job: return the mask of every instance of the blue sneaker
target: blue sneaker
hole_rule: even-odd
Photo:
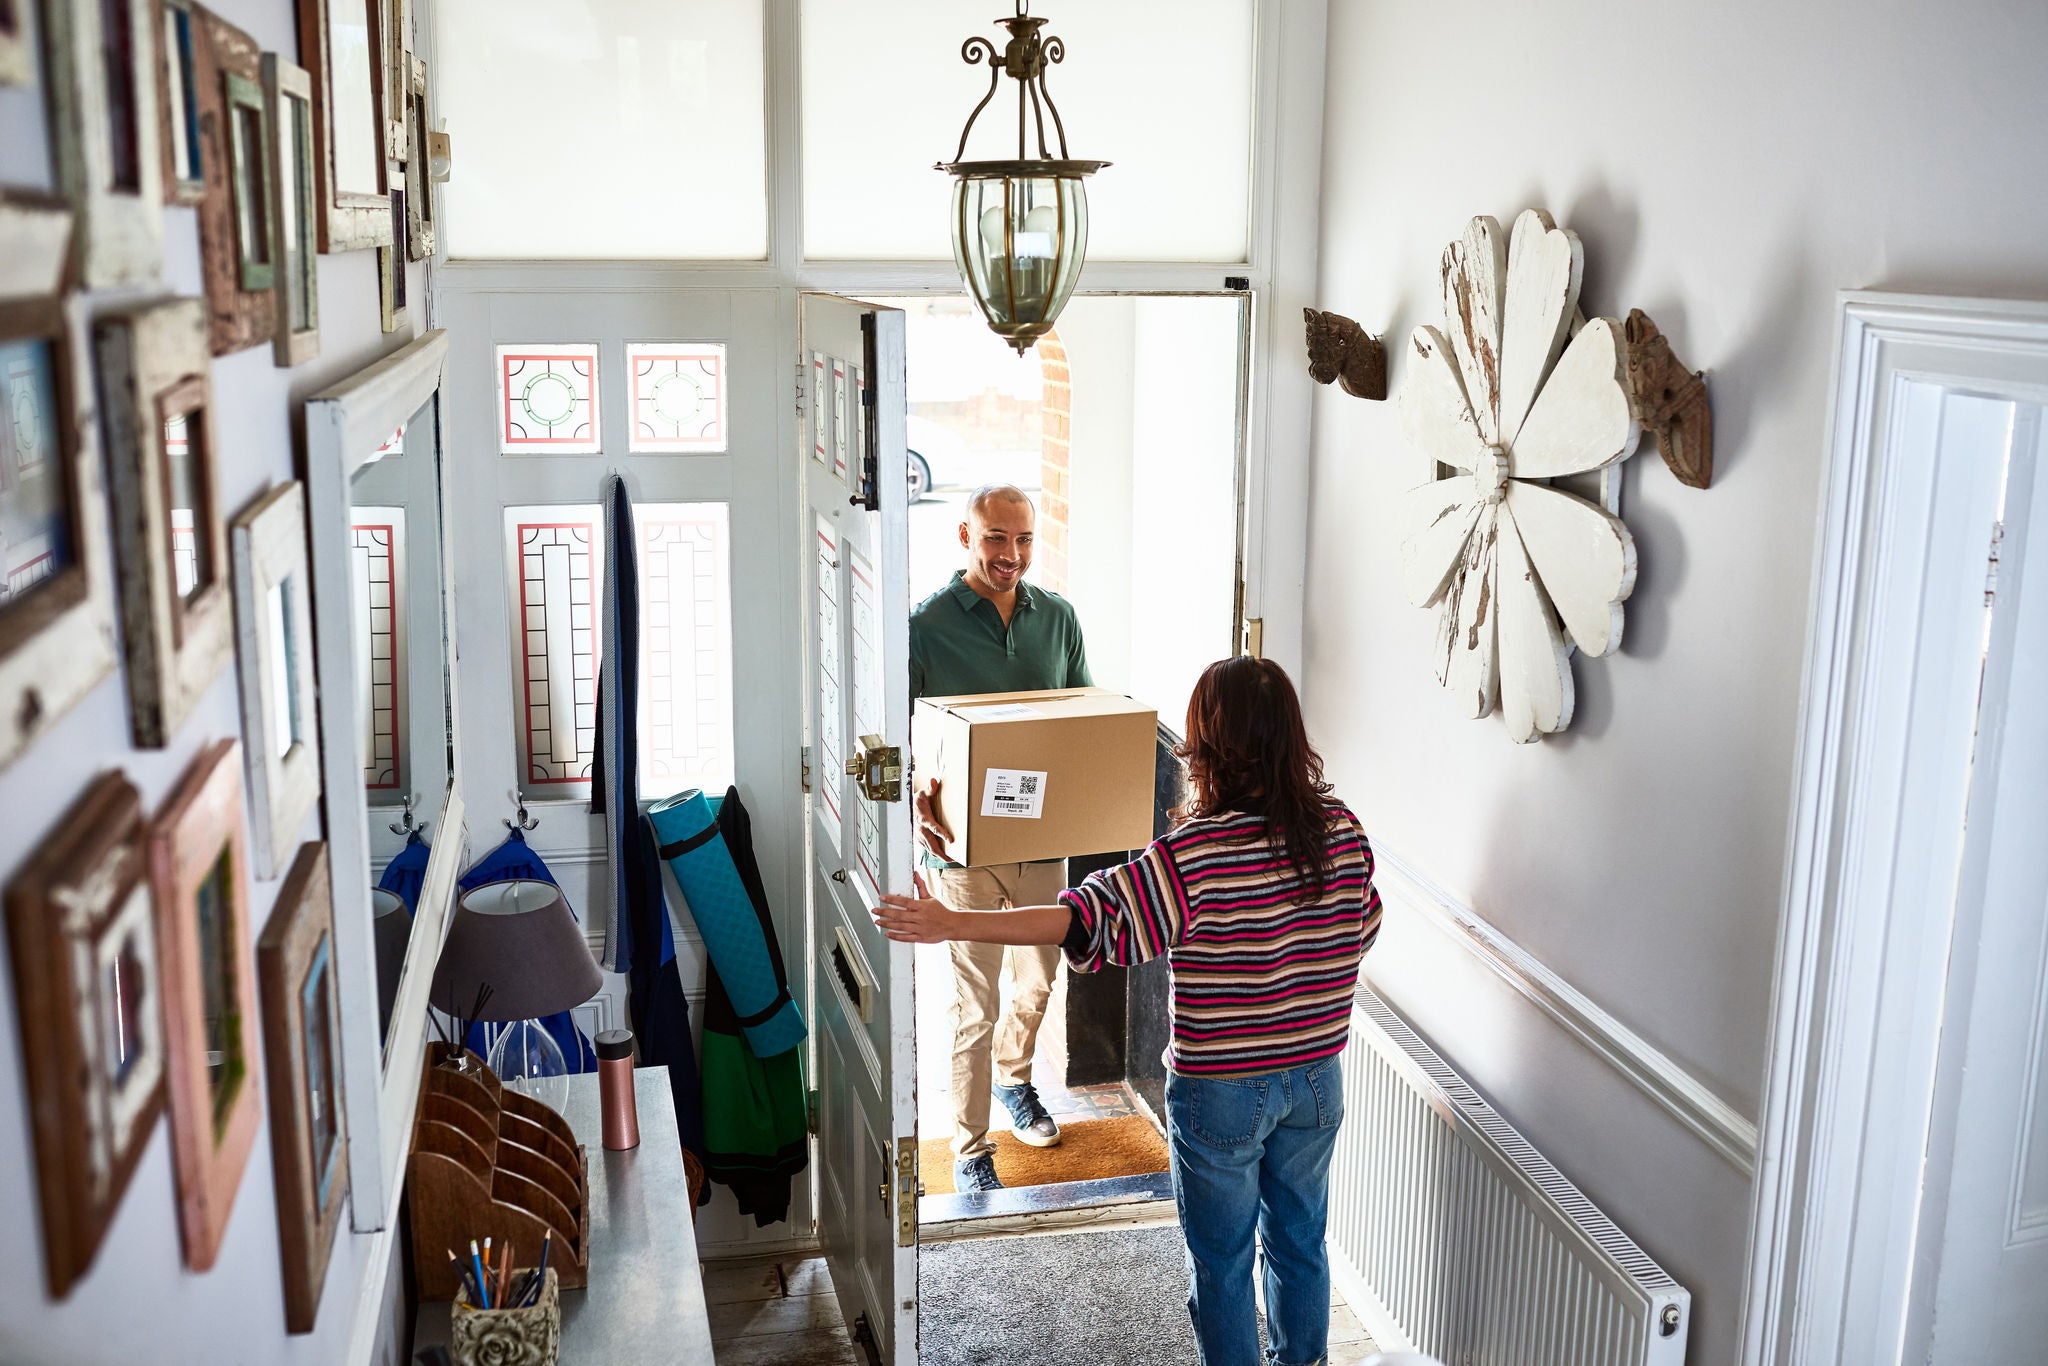
[[[1040,1100],[1032,1083],[1026,1083],[1015,1086],[995,1085],[993,1093],[1005,1106],[1011,1117],[1016,1139],[1031,1146],[1043,1148],[1057,1145],[1061,1138],[1060,1130]]]
[[[956,1190],[961,1193],[993,1191],[1003,1189],[1003,1184],[996,1175],[992,1154],[984,1153],[971,1158],[955,1161],[954,1168]]]

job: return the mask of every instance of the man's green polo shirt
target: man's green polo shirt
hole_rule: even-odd
[[[966,583],[963,572],[956,571],[948,586],[931,595],[913,611],[910,622],[910,678],[912,698],[1058,689],[1092,685],[1077,616],[1071,604],[1054,592],[1020,582],[1010,624],[1006,629],[997,608]]]

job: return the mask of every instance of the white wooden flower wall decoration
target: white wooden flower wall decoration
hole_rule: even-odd
[[[1404,494],[1400,561],[1404,588],[1414,603],[1441,613],[1434,657],[1439,679],[1477,719],[1498,710],[1513,740],[1526,743],[1569,726],[1574,699],[1569,647],[1600,657],[1618,647],[1636,568],[1632,537],[1617,515],[1546,481],[1604,469],[1632,453],[1640,433],[1625,382],[1623,328],[1611,318],[1596,318],[1575,327],[1584,253],[1576,236],[1533,208],[1521,214],[1508,241],[1495,218],[1478,216],[1441,257],[1445,331],[1422,325],[1410,337],[1411,365],[1398,401],[1404,429],[1414,447],[1455,472]]]

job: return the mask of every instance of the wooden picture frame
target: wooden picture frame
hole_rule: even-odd
[[[233,520],[231,534],[241,709],[252,826],[250,839],[256,876],[267,880],[279,875],[320,792],[320,754],[304,488],[296,480],[271,490]]]
[[[391,191],[393,237],[390,243],[378,249],[380,280],[380,309],[382,329],[387,334],[405,329],[408,325],[407,274],[407,226],[406,197],[403,188]]]
[[[232,628],[226,529],[218,498],[205,308],[199,300],[171,300],[102,315],[95,328],[105,420],[104,426],[117,542],[121,545],[118,579],[134,742],[140,748],[164,748],[232,654]]]
[[[276,331],[275,266],[277,254],[273,201],[270,189],[273,138],[269,109],[261,84],[261,52],[253,37],[201,9],[203,36],[199,66],[199,129],[205,152],[205,193],[198,209],[211,354],[225,355],[274,340]]]
[[[411,59],[412,73],[408,98],[405,106],[411,155],[406,163],[407,253],[409,260],[429,259],[437,249],[429,145],[431,125],[426,62],[416,57]]]
[[[309,72],[272,53],[261,55],[262,81],[273,127],[270,180],[277,245],[275,295],[276,328],[273,345],[276,364],[290,367],[314,358],[319,352],[318,297],[318,202],[314,158],[315,109]]]
[[[309,841],[300,847],[256,950],[262,999],[273,1165],[287,1332],[304,1333],[314,1330],[329,1260],[349,1190],[348,1137],[341,1091],[340,1025],[327,845]]]
[[[61,1301],[90,1266],[163,1109],[166,1068],[160,948],[150,904],[140,794],[119,772],[97,778],[7,888],[7,917],[42,1216],[44,1258],[50,1296]]]
[[[164,202],[191,205],[199,203],[205,192],[204,156],[199,127],[199,68],[204,38],[202,17],[189,0],[157,0],[154,28],[158,67],[158,106]]]
[[[53,92],[52,119],[58,178],[79,219],[73,245],[79,283],[90,289],[151,282],[162,266],[162,157],[159,147],[153,0],[49,0],[44,8]],[[103,17],[113,21],[114,31],[103,32]]]
[[[169,1104],[184,1260],[189,1270],[206,1271],[216,1258],[258,1127],[261,1104],[255,993],[238,740],[226,739],[211,745],[197,757],[149,829],[149,868],[163,970]]]
[[[402,166],[408,162],[409,121],[407,112],[412,84],[412,35],[413,23],[412,0],[376,0],[378,46],[383,56],[383,112],[386,154],[389,160]]]
[[[103,518],[93,514],[104,498],[96,447],[87,437],[93,425],[92,388],[59,292],[70,254],[73,213],[54,196],[0,191],[0,770],[112,672],[115,646],[111,551]]]
[[[29,86],[35,84],[37,69],[33,0],[0,0],[0,84]]]
[[[331,253],[378,247],[391,240],[387,133],[383,108],[385,79],[379,6],[386,0],[298,0],[301,59],[311,79],[314,101],[314,153],[319,251]]]

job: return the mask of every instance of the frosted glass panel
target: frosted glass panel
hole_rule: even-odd
[[[1246,257],[1252,118],[1253,0],[1186,0],[1171,7],[1097,0],[1044,0],[1031,12],[1050,17],[1045,32],[1066,40],[1067,60],[1049,69],[1045,82],[1065,124],[1070,156],[1116,163],[1087,181],[1091,259],[1237,261]],[[990,18],[1008,5],[962,5],[955,0],[892,0],[883,21],[871,7],[838,0],[806,0],[802,7],[805,255],[813,259],[950,259],[949,178],[931,167],[952,158],[968,114],[988,89],[989,69],[961,61],[960,45],[971,34],[1003,38]],[[1008,158],[1016,155],[1016,84],[1007,77],[976,125],[969,158]]]
[[[445,117],[457,167],[446,187],[445,226],[451,255],[459,258],[762,259],[767,253],[762,0],[605,0],[600,4],[564,5],[555,0],[443,0],[437,6],[439,51],[451,55],[437,67],[437,112]]]

